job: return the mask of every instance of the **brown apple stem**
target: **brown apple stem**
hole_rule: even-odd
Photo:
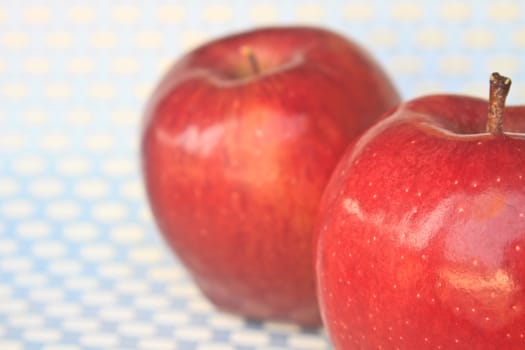
[[[511,85],[511,79],[507,77],[503,76],[496,72],[493,72],[490,78],[489,107],[486,129],[491,135],[499,135],[503,134],[503,114],[505,106],[505,101]]]
[[[248,59],[250,66],[254,75],[258,75],[260,72],[260,67],[257,58],[252,49],[250,46],[243,46],[241,49],[241,53]]]

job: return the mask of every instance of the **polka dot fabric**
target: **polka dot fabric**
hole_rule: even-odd
[[[168,65],[185,51],[213,37],[259,25],[284,24],[310,24],[326,26],[354,38],[376,56],[396,82],[405,98],[433,92],[451,92],[487,96],[489,72],[498,71],[514,79],[509,103],[525,103],[525,72],[520,60],[525,54],[525,5],[518,0],[512,1],[339,1],[155,1],[4,1],[0,2],[0,192],[0,350],[157,349],[202,350],[322,350],[331,348],[323,331],[309,331],[290,324],[252,322],[216,311],[200,294],[157,233],[143,194],[138,161],[138,138],[144,101]]]

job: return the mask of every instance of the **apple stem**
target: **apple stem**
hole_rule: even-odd
[[[253,73],[254,74],[256,75],[260,73],[260,67],[257,58],[252,49],[250,46],[244,46],[241,48],[241,52],[248,60]]]
[[[496,72],[491,74],[490,81],[489,104],[488,119],[487,117],[486,130],[493,135],[499,135],[503,134],[503,113],[505,106],[505,101],[511,85],[511,79],[507,77],[503,76]]]

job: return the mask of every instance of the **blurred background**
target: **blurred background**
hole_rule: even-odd
[[[25,349],[68,350],[85,349],[280,350],[289,349],[331,349],[323,333],[277,323],[254,323],[217,312],[203,299],[162,242],[152,222],[141,185],[137,148],[143,105],[154,85],[176,57],[208,39],[261,25],[284,24],[308,24],[325,26],[346,35],[367,48],[380,62],[395,81],[405,99],[432,92],[466,93],[486,97],[489,73],[496,70],[514,79],[508,102],[525,104],[525,2],[516,1],[433,1],[429,0],[307,1],[275,0],[259,1],[102,1],[0,0],[0,350]]]

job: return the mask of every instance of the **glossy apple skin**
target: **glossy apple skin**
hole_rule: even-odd
[[[383,118],[347,149],[328,184],[320,208],[317,236],[318,242],[316,260],[317,277],[322,315],[335,348],[340,350],[357,349],[525,349],[525,106],[505,109],[504,136],[484,133],[488,105],[486,100],[449,95],[423,97],[403,104]]]
[[[336,34],[321,29],[301,27],[259,29],[216,40],[195,50],[179,60],[163,79],[151,98],[146,112],[141,144],[144,179],[154,218],[165,238],[205,295],[219,308],[255,319],[278,319],[313,326],[320,324],[313,271],[313,226],[321,194],[332,170],[347,144],[385,111],[398,103],[400,97],[379,66],[359,48]],[[261,72],[254,75],[249,59],[241,52],[249,46],[258,62]]]

